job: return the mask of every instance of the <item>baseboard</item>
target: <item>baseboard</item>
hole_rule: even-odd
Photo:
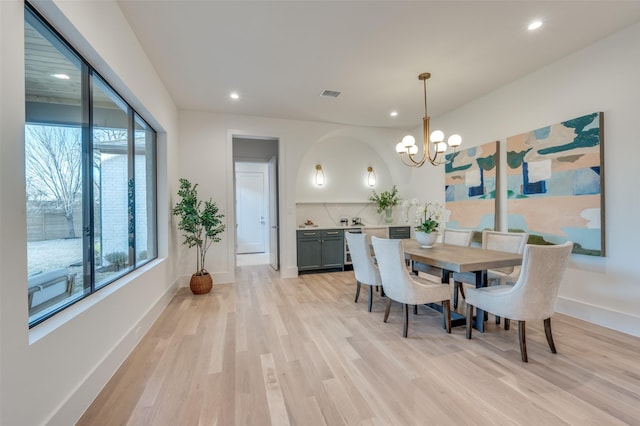
[[[59,407],[46,423],[48,425],[64,425],[75,424],[129,355],[148,331],[174,296],[180,286],[179,277],[164,293],[139,321],[133,325],[117,344],[112,351],[106,354],[96,367]]]
[[[635,336],[640,337],[640,317],[632,315],[614,311],[593,305],[586,304],[575,300],[559,297],[556,306],[556,312],[560,313],[624,333]]]
[[[281,268],[280,271],[280,277],[283,278],[294,278],[298,276],[298,268],[296,267],[287,267],[285,268]]]

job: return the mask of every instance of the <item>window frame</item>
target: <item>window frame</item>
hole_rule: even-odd
[[[24,22],[29,24],[63,56],[74,62],[79,60],[81,80],[80,97],[81,121],[82,165],[81,169],[83,186],[80,202],[82,206],[82,264],[83,288],[72,296],[67,296],[66,302],[56,305],[55,309],[47,309],[40,315],[36,312],[29,319],[29,329],[34,327],[81,300],[119,280],[158,257],[158,210],[157,181],[158,165],[157,132],[141,114],[58,32],[31,4],[25,1],[24,12]],[[127,256],[129,260],[126,270],[123,274],[116,274],[99,283],[96,280],[96,269],[94,240],[97,233],[95,228],[94,193],[95,166],[94,161],[94,129],[98,127],[94,121],[94,100],[93,85],[96,78],[121,101],[126,108],[126,116],[127,144],[126,148],[127,196],[127,223],[128,227]],[[135,208],[136,192],[136,168],[140,162],[136,158],[136,127],[141,127],[145,138],[144,164],[151,164],[145,171],[144,191],[149,209],[145,209],[147,241],[151,241],[152,247],[147,247],[147,258],[139,262],[136,244],[138,219]],[[56,122],[54,117],[50,119],[45,115],[43,121],[31,121],[28,112],[29,99],[25,99],[25,130],[28,125],[68,126],[69,123]],[[25,73],[25,87],[28,82]],[[25,44],[25,61],[27,52]],[[104,224],[100,221],[101,229]],[[102,228],[99,233],[104,234]]]

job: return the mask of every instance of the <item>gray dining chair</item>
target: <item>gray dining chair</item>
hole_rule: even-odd
[[[392,300],[403,304],[404,316],[403,337],[408,337],[409,305],[415,306],[428,303],[441,303],[443,311],[443,325],[447,332],[451,333],[450,293],[449,285],[434,282],[410,275],[405,263],[405,257],[402,245],[402,240],[396,239],[383,239],[376,237],[371,237],[372,242],[381,276],[382,284],[387,300],[384,318],[385,323],[388,318]]]
[[[528,362],[526,343],[525,324],[529,321],[543,320],[547,342],[552,353],[556,353],[551,328],[551,317],[554,313],[558,292],[574,244],[570,241],[560,245],[545,246],[529,244],[525,246],[520,274],[515,284],[486,287],[478,289],[468,289],[466,297],[466,337],[471,340],[473,311],[474,307],[504,318],[504,329],[509,330],[509,320],[518,320],[519,342],[522,362]],[[484,320],[477,317],[477,321]]]
[[[356,287],[355,302],[357,304],[362,284],[369,285],[369,292],[368,311],[371,312],[373,300],[373,288],[382,285],[379,270],[371,256],[370,243],[368,236],[364,233],[356,233],[346,232],[345,235],[349,249],[356,281]]]
[[[505,232],[489,230],[482,231],[482,248],[518,254],[522,254],[529,237],[528,233],[514,232]],[[492,269],[487,271],[487,284],[515,282],[520,272],[520,266]],[[474,273],[469,272],[453,273],[454,287],[453,305],[455,310],[458,306],[458,294],[465,298],[463,283],[476,285],[476,277]]]

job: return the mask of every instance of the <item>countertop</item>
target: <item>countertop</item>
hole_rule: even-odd
[[[406,226],[408,227],[412,225],[406,224],[380,224],[376,225],[370,224],[365,225],[364,223],[360,225],[339,226],[311,226],[299,225],[297,230],[316,230],[339,229],[343,229],[347,230],[352,229],[360,229],[368,227],[375,228],[401,227]]]

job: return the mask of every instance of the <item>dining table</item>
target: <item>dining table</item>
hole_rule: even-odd
[[[518,254],[486,249],[479,247],[469,247],[438,243],[429,248],[421,247],[415,239],[403,239],[403,246],[405,256],[412,262],[412,269],[417,272],[421,271],[430,273],[441,272],[441,279],[443,283],[449,283],[450,277],[453,272],[467,272],[475,275],[475,284],[476,288],[486,287],[487,283],[487,270],[522,265],[522,255]],[[478,331],[483,332],[485,312],[476,308],[476,314],[473,325]],[[459,325],[464,324],[464,316],[458,319]]]

